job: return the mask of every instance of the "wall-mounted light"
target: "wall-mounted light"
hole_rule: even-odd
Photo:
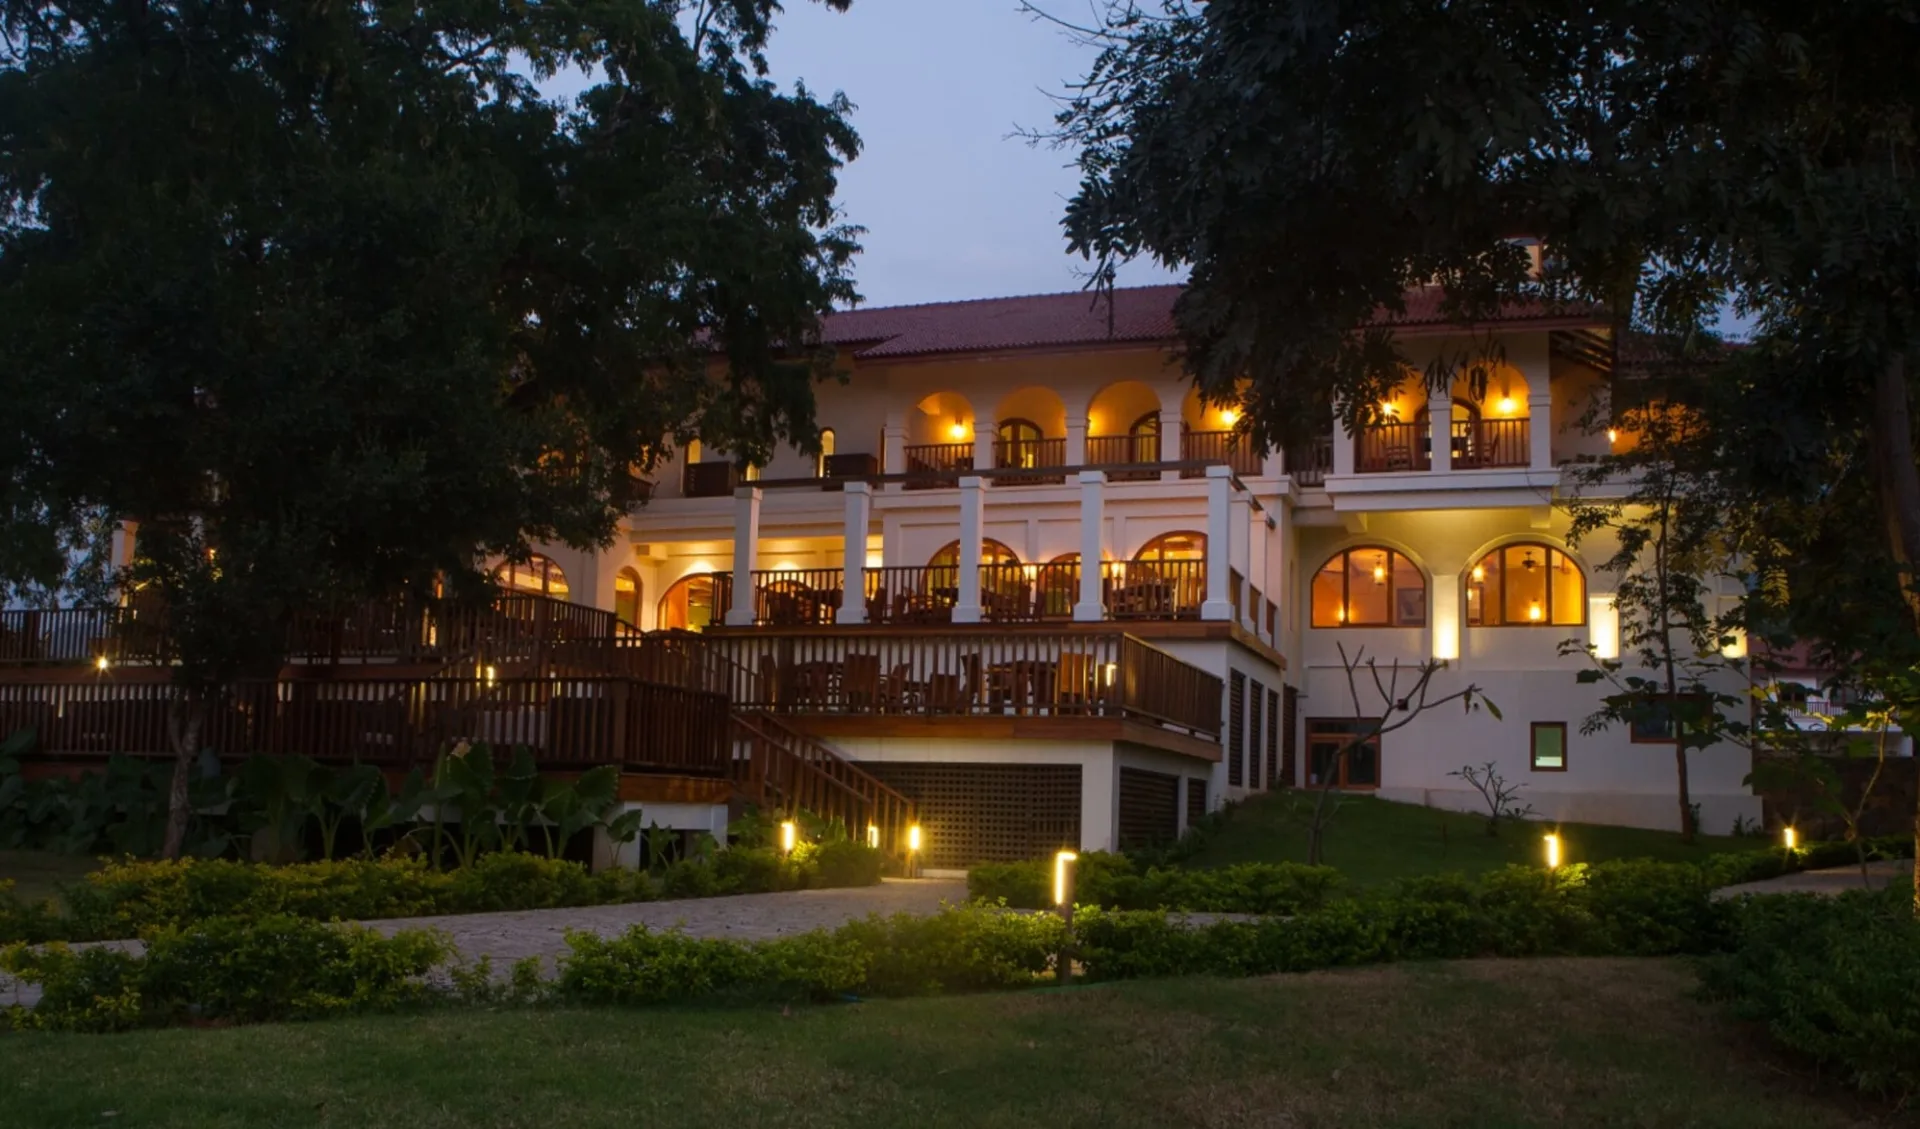
[[[1614,444],[1618,442],[1619,437],[1619,433],[1617,429],[1609,428],[1606,433],[1609,444]]]
[[[1541,622],[1544,617],[1544,612],[1542,606],[1537,600],[1529,604],[1528,615],[1529,620],[1533,622]]]
[[[1104,682],[1107,687],[1111,687],[1115,684],[1118,668],[1117,663],[1109,662],[1104,665],[1103,671],[1104,677]]]
[[[1240,417],[1240,413],[1237,409],[1231,408],[1223,408],[1219,413],[1221,421],[1227,426],[1231,427],[1235,425]]]
[[[964,441],[968,436],[968,429],[964,422],[956,420],[949,425],[948,432],[951,439],[955,441]]]
[[[1385,416],[1390,418],[1396,415],[1398,409],[1394,403],[1390,401],[1382,401],[1380,405],[1381,413]]]
[[[1472,580],[1476,583],[1481,583],[1485,581],[1485,568],[1481,565],[1475,565],[1471,571]]]
[[[1496,410],[1503,415],[1510,415],[1514,413],[1517,407],[1516,401],[1510,396],[1503,396],[1497,401]]]
[[[1556,834],[1546,834],[1544,838],[1544,848],[1546,865],[1549,870],[1555,870],[1559,868],[1562,858],[1560,837]]]

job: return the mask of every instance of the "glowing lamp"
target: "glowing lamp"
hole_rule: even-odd
[[[1538,602],[1534,602],[1529,604],[1528,615],[1529,620],[1533,622],[1541,622],[1544,618],[1542,606]]]
[[[1556,870],[1561,864],[1561,844],[1560,837],[1556,834],[1547,834],[1544,838],[1544,845],[1546,865],[1549,870]]]
[[[922,829],[917,823],[908,827],[908,848],[910,852],[919,852],[922,848]]]
[[[1375,584],[1378,585],[1384,584],[1386,580],[1386,569],[1383,563],[1376,563],[1372,570],[1372,577]]]
[[[1220,418],[1224,424],[1230,427],[1234,426],[1240,417],[1240,413],[1237,409],[1229,408],[1220,410]]]
[[[867,845],[872,849],[878,849],[880,844],[880,830],[877,825],[869,824],[867,831]]]
[[[1347,609],[1345,605],[1341,605],[1336,608],[1336,621],[1340,623],[1345,623],[1347,619]]]
[[[1797,831],[1793,826],[1788,826],[1783,829],[1782,837],[1784,847],[1789,851],[1797,849],[1798,844],[1797,839]]]
[[[1606,433],[1609,444],[1617,443],[1619,438],[1619,434],[1617,429],[1609,428]]]
[[[95,664],[96,670],[103,673],[108,670],[110,663],[106,655],[101,655],[96,658]]]
[[[1077,859],[1077,855],[1074,851],[1062,850],[1056,853],[1055,859],[1053,889],[1053,905],[1064,906],[1069,903],[1071,890],[1070,886],[1071,866]]]
[[[967,438],[968,432],[966,425],[962,422],[956,421],[949,426],[948,431],[950,438],[956,441],[962,441]]]
[[[795,849],[797,842],[797,828],[794,821],[788,820],[780,824],[781,846],[783,853],[790,853]]]
[[[1117,663],[1109,662],[1104,665],[1104,684],[1109,687],[1114,686],[1117,674]]]
[[[491,665],[485,665],[483,672],[484,680],[488,685],[492,685],[496,682],[497,676],[497,671],[495,666]]]
[[[1471,571],[1472,580],[1477,583],[1485,581],[1485,570],[1483,566],[1479,565],[1475,565]]]
[[[1497,401],[1496,410],[1502,414],[1512,414],[1516,409],[1516,401],[1510,396],[1504,396]]]
[[[1382,401],[1380,407],[1381,412],[1384,416],[1391,417],[1395,415],[1397,410],[1395,405],[1390,401]]]

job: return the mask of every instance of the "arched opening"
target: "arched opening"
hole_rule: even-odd
[[[918,404],[910,424],[909,442],[904,449],[905,467],[886,467],[889,472],[928,475],[952,475],[974,468],[974,412],[969,402],[957,392],[943,391],[924,397]],[[954,485],[954,477],[908,481],[906,489],[923,489]]]
[[[638,630],[640,622],[640,611],[642,604],[643,585],[638,572],[630,567],[624,567],[615,575],[614,588],[614,612],[618,620],[628,627]]]
[[[663,594],[657,607],[658,625],[661,629],[678,629],[700,631],[715,621],[715,588],[711,574],[702,573],[685,577],[675,582]]]
[[[1101,389],[1090,402],[1087,415],[1088,433],[1086,462],[1091,465],[1110,466],[1157,463],[1164,459],[1161,443],[1160,400],[1154,389],[1143,381],[1121,381]],[[1111,481],[1158,479],[1158,471],[1108,471]]]
[[[1570,555],[1543,543],[1526,542],[1504,546],[1485,555],[1468,571],[1466,621],[1469,626],[1580,626],[1586,623],[1586,599],[1584,574]]]
[[[1316,573],[1312,582],[1310,624],[1315,628],[1368,627],[1424,627],[1427,621],[1427,579],[1411,561],[1395,551],[1375,546],[1362,546],[1335,553]]]
[[[1206,593],[1206,534],[1195,531],[1174,531],[1150,539],[1123,568],[1116,567],[1115,582],[1108,593],[1108,605],[1117,618],[1159,618],[1197,615]]]
[[[1036,568],[1036,598],[1040,615],[1045,618],[1070,618],[1077,600],[1080,580],[1081,554],[1074,552],[1058,556]]]
[[[1011,607],[1018,604],[1027,592],[1027,581],[1018,556],[1011,548],[989,537],[982,542],[980,583],[982,603],[1001,607]],[[945,545],[929,559],[923,587],[935,597],[950,600],[958,597],[960,546],[957,540]]]
[[[1204,561],[1206,553],[1206,534],[1195,531],[1178,531],[1159,535],[1148,541],[1133,558],[1136,563],[1152,563],[1172,561]]]
[[[561,600],[568,599],[569,586],[563,571],[551,559],[539,554],[532,554],[526,562],[508,562],[498,566],[493,575],[494,582],[502,588],[519,593],[540,595]]]

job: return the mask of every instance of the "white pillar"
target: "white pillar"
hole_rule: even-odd
[[[908,432],[903,419],[890,415],[882,430],[882,474],[901,474],[907,470],[905,451]],[[885,489],[889,492],[901,490],[901,483],[887,483]]]
[[[760,521],[763,492],[758,486],[741,486],[736,491],[735,523],[731,601],[723,622],[729,626],[751,626],[755,618],[755,597],[752,574],[757,560]]]
[[[1081,492],[1080,577],[1078,599],[1073,610],[1073,620],[1099,622],[1105,618],[1102,579],[1102,553],[1104,536],[1104,493],[1106,474],[1098,471],[1083,471],[1078,476]]]
[[[1087,415],[1084,409],[1076,410],[1070,407],[1067,412],[1065,428],[1064,459],[1066,467],[1079,467],[1087,464],[1086,456],[1088,429]]]
[[[1230,568],[1241,575],[1241,590],[1236,614],[1244,627],[1247,619],[1247,605],[1252,575],[1250,563],[1251,506],[1248,494],[1233,490],[1229,495],[1231,550],[1229,561]],[[1227,596],[1232,599],[1230,589]]]
[[[1452,404],[1450,399],[1439,399],[1436,403],[1436,399],[1430,392],[1428,400],[1431,452],[1431,470],[1436,473],[1446,473],[1451,471],[1451,438]]]
[[[954,623],[979,623],[982,619],[980,574],[984,532],[984,480],[975,475],[959,478],[959,568],[957,601],[952,613]]]
[[[1429,593],[1430,653],[1435,660],[1454,662],[1460,659],[1462,626],[1461,607],[1461,579],[1459,573],[1436,567],[1431,578]]]
[[[1273,597],[1267,575],[1268,516],[1265,512],[1253,513],[1250,531],[1248,584],[1257,586],[1261,592],[1261,600],[1256,603],[1250,600],[1248,614],[1251,619],[1250,628],[1257,637],[1265,637],[1265,602]]]
[[[850,481],[844,484],[845,506],[845,524],[843,534],[843,581],[841,605],[836,615],[836,622],[842,624],[860,624],[866,621],[865,587],[864,578],[867,540],[871,514],[872,490],[870,483]]]
[[[1335,475],[1350,475],[1354,473],[1355,463],[1355,443],[1353,435],[1348,431],[1336,412],[1332,426],[1332,462],[1331,473]]]
[[[1160,425],[1160,462],[1177,462],[1184,458],[1182,431],[1184,388],[1176,385],[1169,389],[1159,389],[1162,405],[1159,413]],[[1178,481],[1181,476],[1179,471],[1162,471],[1162,480]]]
[[[994,451],[996,432],[993,427],[989,426],[982,430],[982,421],[976,419],[973,440],[973,466],[975,470],[989,470],[995,467]]]
[[[1529,417],[1530,468],[1536,470],[1549,470],[1553,468],[1552,443],[1553,438],[1552,399],[1550,390],[1544,387],[1536,387],[1529,391]]]
[[[1208,516],[1206,559],[1206,597],[1201,610],[1201,619],[1226,621],[1232,619],[1232,606],[1229,600],[1229,575],[1233,538],[1231,533],[1232,517],[1231,468],[1215,465],[1206,468]]]

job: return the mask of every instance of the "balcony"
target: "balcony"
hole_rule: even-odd
[[[953,486],[960,474],[974,469],[974,446],[969,442],[910,445],[905,447],[906,472],[911,475],[939,475],[944,477],[932,479],[923,479],[906,483],[906,489],[927,489]]]
[[[1235,430],[1213,431],[1196,431],[1183,428],[1181,438],[1181,457],[1183,461],[1222,463],[1228,466],[1238,475],[1249,476],[1261,474],[1263,467],[1259,452],[1252,447],[1245,436]],[[1188,469],[1182,471],[1182,477],[1191,478],[1204,476],[1204,470]]]
[[[996,440],[993,445],[995,469],[1021,470],[1064,469],[1066,463],[1065,438],[1039,438],[1034,439]],[[993,480],[995,486],[1047,484],[1056,485],[1064,483],[1066,477],[1062,474],[997,478]]]
[[[1161,443],[1159,434],[1129,434],[1113,436],[1091,436],[1086,441],[1086,460],[1087,465],[1114,468],[1107,471],[1108,480],[1114,482],[1137,481],[1157,481],[1161,476],[1160,471],[1152,465],[1161,462]],[[1140,467],[1140,469],[1117,469],[1127,467]]]
[[[850,453],[825,456],[821,468],[826,490],[837,489],[846,480],[862,480],[878,475],[881,471],[879,457],[870,453]]]
[[[1319,487],[1324,485],[1327,474],[1333,469],[1333,441],[1330,435],[1321,437],[1309,443],[1287,448],[1285,454],[1285,471],[1296,485],[1307,487]]]
[[[730,497],[740,482],[737,466],[730,462],[701,462],[686,464],[683,470],[682,487],[682,496],[690,498]]]
[[[1456,420],[1450,424],[1451,465],[1453,469],[1527,468],[1530,464],[1529,419],[1502,418],[1498,419]],[[1423,421],[1381,424],[1364,428],[1355,439],[1355,473],[1421,472],[1433,469],[1431,426]]]

